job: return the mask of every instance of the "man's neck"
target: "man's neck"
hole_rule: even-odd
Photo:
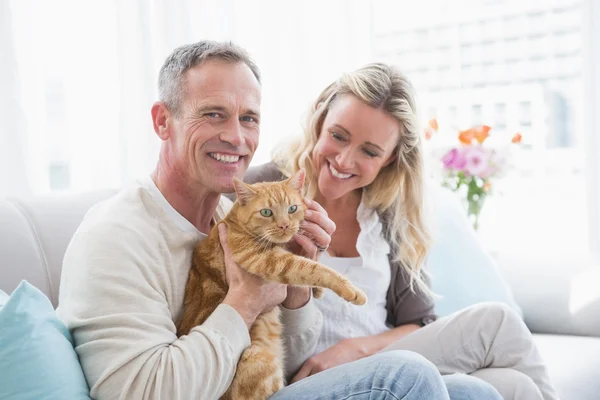
[[[160,167],[160,164],[151,175],[151,177],[159,190],[171,206],[198,229],[202,233],[208,234],[214,222],[213,217],[216,211],[221,195],[218,193],[210,192],[203,188],[198,186],[194,187],[181,180],[181,177]]]

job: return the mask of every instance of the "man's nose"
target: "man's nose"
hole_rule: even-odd
[[[242,132],[242,128],[240,122],[236,119],[232,119],[229,124],[226,125],[224,131],[220,133],[219,138],[220,140],[228,143],[232,146],[237,147],[241,146],[244,142],[244,137]]]

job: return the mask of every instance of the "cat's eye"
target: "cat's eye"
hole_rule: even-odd
[[[291,214],[296,212],[297,210],[297,206],[295,205],[293,205],[289,207],[288,212]]]
[[[262,209],[261,211],[260,209],[260,214],[264,217],[271,217],[273,213],[272,212],[270,209]]]

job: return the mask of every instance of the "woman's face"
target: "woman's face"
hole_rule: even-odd
[[[381,169],[395,160],[394,150],[399,142],[400,134],[400,123],[383,110],[373,108],[351,95],[345,95],[336,99],[331,106],[325,118],[319,138],[313,151],[312,161],[315,166],[318,179],[318,188],[323,197],[330,200],[340,198],[353,191],[369,185],[376,177]]]

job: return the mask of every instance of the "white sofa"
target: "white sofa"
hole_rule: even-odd
[[[546,270],[531,268],[521,268],[511,263],[511,268],[503,270],[517,301],[523,311],[525,320],[534,335],[549,368],[551,376],[563,400],[600,400],[600,269],[579,270],[559,269]],[[90,206],[112,194],[109,190],[82,195],[24,199],[9,198],[0,200],[0,289],[10,294],[23,278],[46,293],[56,308],[58,299],[62,258],[71,236]],[[595,297],[577,299],[576,284],[577,280],[596,286]]]

